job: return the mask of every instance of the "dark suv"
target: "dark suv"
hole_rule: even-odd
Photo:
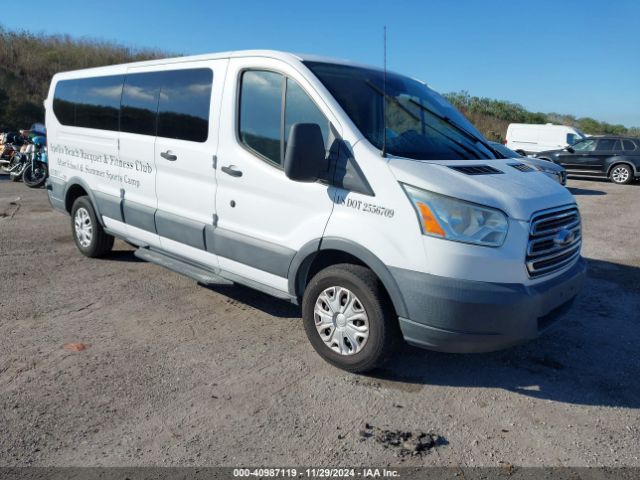
[[[586,138],[572,145],[561,150],[553,150],[536,153],[535,157],[552,161],[563,166],[569,174],[595,176],[607,176],[613,183],[624,184],[631,183],[635,177],[640,177],[640,139],[627,137],[601,136]]]

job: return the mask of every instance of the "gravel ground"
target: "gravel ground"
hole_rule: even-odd
[[[618,186],[599,181],[569,180],[583,215],[585,238],[583,254],[589,261],[589,282],[564,321],[539,340],[500,353],[456,356],[407,348],[391,365],[371,376],[351,375],[325,364],[314,352],[305,337],[297,307],[243,287],[204,288],[191,280],[134,258],[131,247],[118,241],[113,255],[98,261],[81,256],[72,242],[68,217],[50,210],[44,190],[31,190],[0,177],[0,466],[112,466],[189,465],[260,466],[457,465],[640,466],[640,210],[637,206],[640,184]],[[88,346],[79,353],[62,348],[71,341]],[[415,454],[402,449],[409,437],[409,447],[428,444]]]

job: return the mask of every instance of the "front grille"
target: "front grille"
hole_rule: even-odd
[[[508,165],[522,172],[531,172],[535,171],[535,169],[525,164],[521,163],[513,163]]]
[[[531,221],[529,239],[526,258],[526,266],[530,277],[537,277],[549,274],[559,270],[567,266],[577,259],[580,253],[582,236],[580,215],[578,209],[574,206],[538,212],[534,215]],[[560,243],[559,235],[566,237],[564,243]]]
[[[465,174],[470,175],[475,175],[498,174],[503,174],[504,172],[493,167],[488,165],[473,165],[469,166],[454,166],[448,167]]]

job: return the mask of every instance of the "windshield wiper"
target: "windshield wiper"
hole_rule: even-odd
[[[457,130],[468,138],[480,144],[493,153],[496,158],[507,158],[501,154],[482,139],[459,125],[448,117],[440,114],[416,101],[410,98],[407,100],[422,110],[432,115],[451,126]]]
[[[400,102],[395,98],[387,94],[377,87],[369,80],[365,80],[365,83],[376,92],[384,98],[388,99],[395,103],[398,107],[414,119],[423,123],[419,117],[408,109]],[[425,125],[454,143],[463,149],[475,159],[481,151],[473,144],[474,150],[467,145],[453,138],[429,124],[423,124]],[[386,136],[386,131],[382,133]],[[430,110],[429,113],[434,114]]]

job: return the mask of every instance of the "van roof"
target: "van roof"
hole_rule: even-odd
[[[549,123],[543,124],[539,124],[517,123],[511,123],[508,125],[508,129],[515,127],[518,128],[531,128],[554,129],[568,129],[577,130],[577,127],[566,125],[553,124]]]
[[[307,61],[333,63],[367,68],[371,69],[382,70],[378,67],[362,64],[348,60],[308,54],[297,54],[288,52],[273,50],[242,50],[238,51],[234,51],[175,57],[157,59],[121,64],[110,65],[78,70],[63,72],[59,72],[64,74],[78,72],[88,73],[93,71],[97,72],[116,67],[141,67],[158,65],[177,64],[186,62],[211,60],[229,58],[236,58],[254,56],[271,58],[281,60],[288,62],[294,61]]]

